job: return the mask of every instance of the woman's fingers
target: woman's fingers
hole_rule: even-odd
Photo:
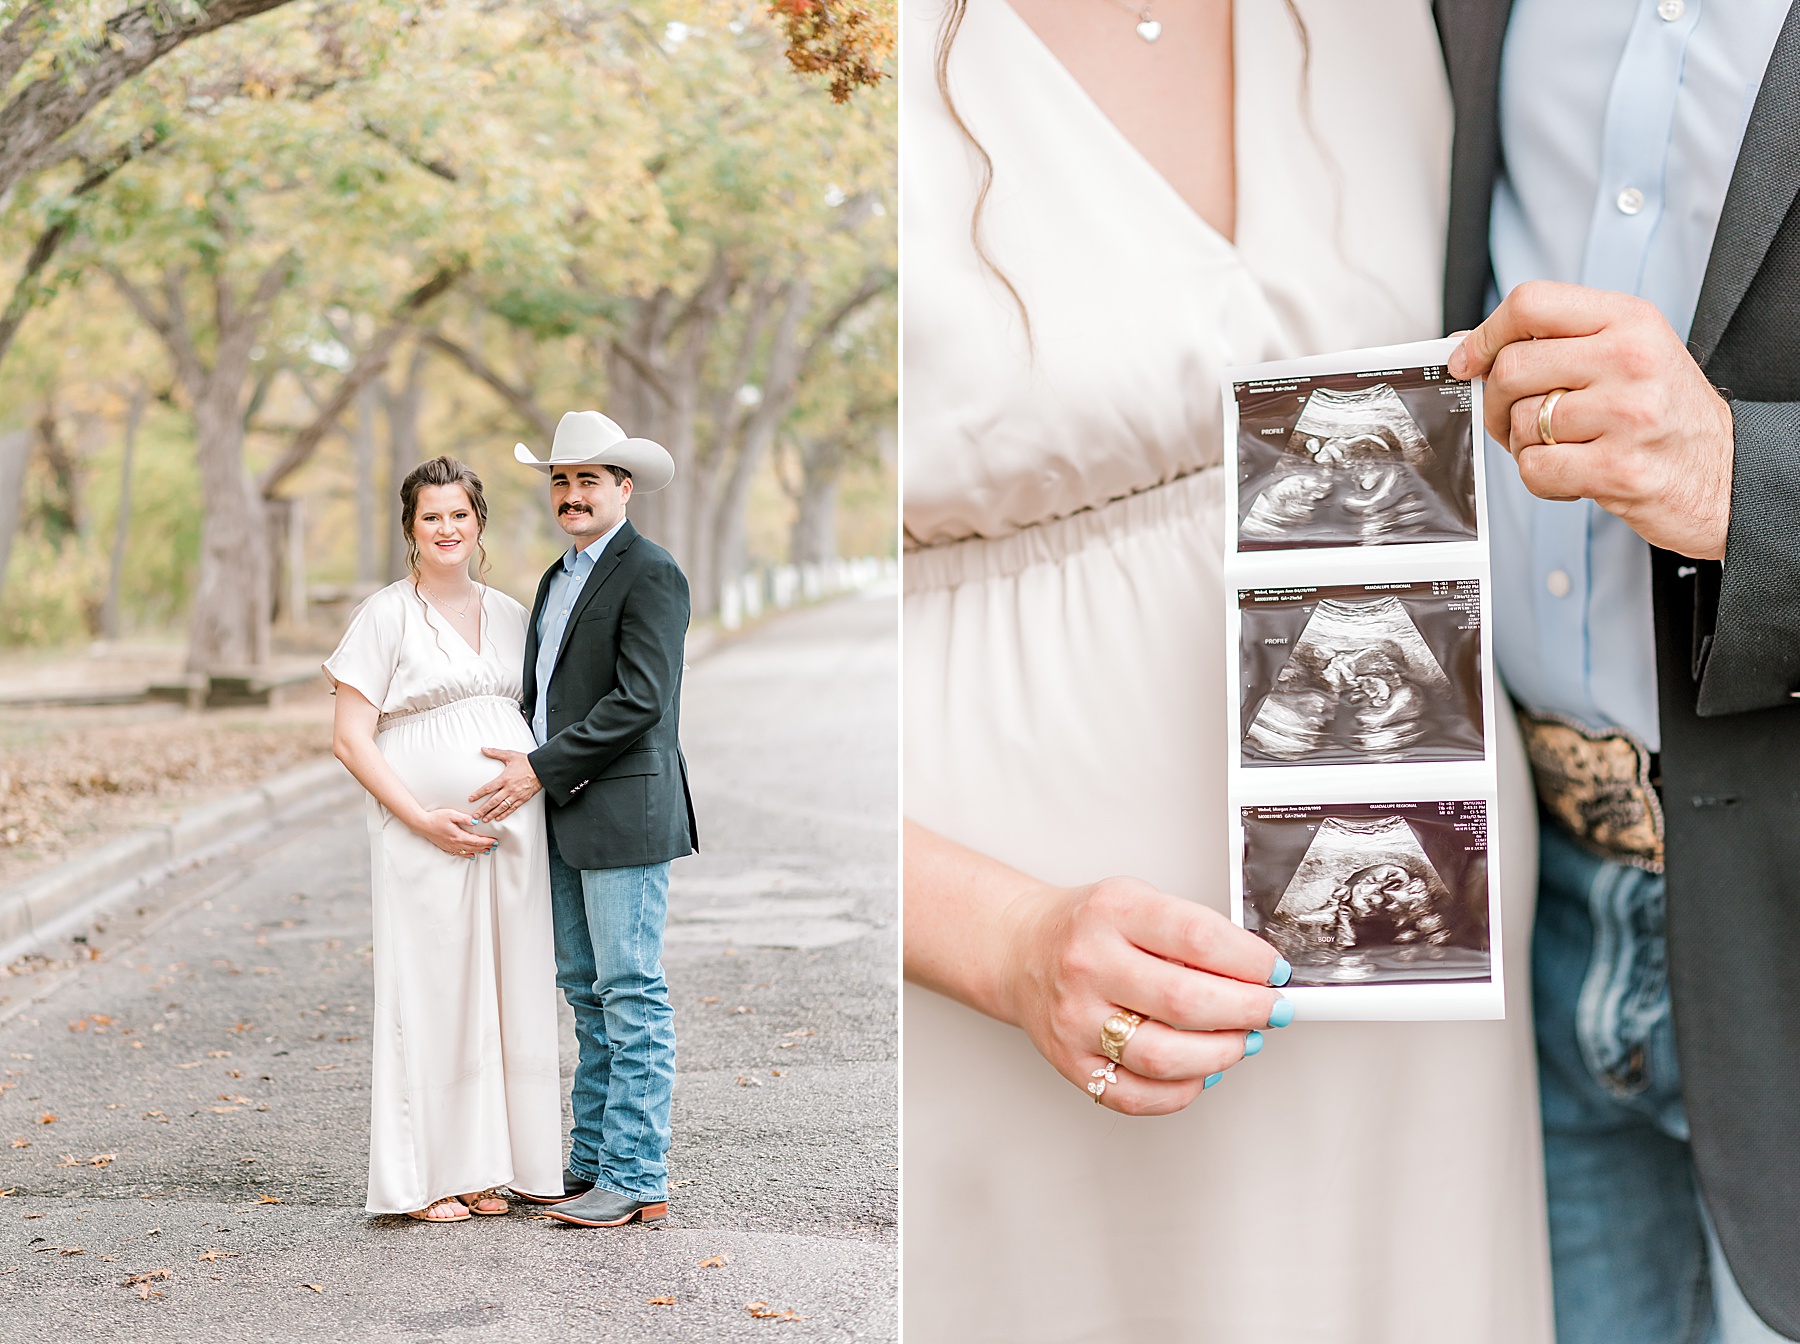
[[[1094,901],[1104,903],[1122,935],[1139,948],[1155,956],[1252,985],[1268,986],[1277,975],[1280,959],[1270,944],[1237,926],[1213,909],[1168,895],[1147,884],[1130,880],[1114,880],[1099,885]]]
[[[1207,1088],[1203,1078],[1167,1081],[1143,1077],[1123,1067],[1113,1065],[1102,1056],[1094,1056],[1083,1081],[1092,1096],[1094,1084],[1105,1083],[1098,1099],[1100,1105],[1126,1115],[1149,1116],[1175,1113],[1189,1105]]]
[[[1121,1050],[1121,1063],[1134,1074],[1149,1079],[1164,1081],[1200,1080],[1228,1068],[1244,1059],[1249,1032],[1241,1031],[1179,1031],[1158,1021],[1144,1020]]]

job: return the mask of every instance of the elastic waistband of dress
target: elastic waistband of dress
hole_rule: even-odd
[[[1037,523],[1000,539],[978,537],[907,551],[902,560],[904,593],[912,594],[953,589],[969,583],[1013,577],[1035,566],[1058,563],[1089,547],[1114,543],[1130,536],[1192,522],[1204,504],[1217,497],[1224,483],[1223,468],[1213,465],[1172,481],[1068,516]]]
[[[522,708],[521,702],[509,696],[499,695],[476,695],[461,698],[439,705],[418,709],[397,711],[380,714],[377,724],[377,733],[384,731],[398,722],[405,720],[421,720],[483,702],[491,702],[508,705],[516,712]]]

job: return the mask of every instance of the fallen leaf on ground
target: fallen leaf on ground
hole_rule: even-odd
[[[225,1094],[218,1094],[218,1099],[239,1104],[250,1104],[250,1099],[239,1095]]]
[[[56,1165],[59,1167],[69,1167],[81,1165],[79,1161],[71,1154],[64,1154]]]
[[[197,1258],[202,1261],[216,1261],[222,1258],[236,1258],[240,1253],[225,1251],[218,1248],[210,1248]]]
[[[702,999],[701,1002],[707,1004],[713,1004],[720,1001],[720,996],[707,996]]]
[[[143,1118],[149,1120],[155,1120],[161,1123],[169,1123],[168,1117],[164,1113],[159,1110],[145,1112]]]
[[[16,1137],[11,1142],[11,1147],[15,1149],[21,1149],[31,1147],[31,1141],[22,1137]]]
[[[263,1195],[258,1202],[260,1204],[279,1204],[282,1202],[280,1199],[270,1195]]]
[[[55,1123],[58,1118],[54,1113],[47,1112],[37,1115],[37,1123],[44,1125]]]
[[[753,1318],[786,1321],[794,1321],[805,1319],[790,1309],[780,1310],[771,1308],[766,1301],[756,1301],[746,1305],[746,1309]]]
[[[302,1283],[300,1286],[322,1294],[324,1290],[323,1286],[311,1283]]]
[[[699,1263],[700,1268],[714,1268],[727,1266],[730,1256],[723,1254],[703,1258]]]
[[[128,1287],[155,1281],[168,1279],[172,1276],[173,1270],[170,1266],[144,1272],[130,1277],[123,1281],[122,1286]]]
[[[661,1306],[676,1305],[676,1299],[672,1296],[660,1296],[646,1299],[647,1305],[656,1305]]]
[[[0,1198],[7,1197],[15,1193],[16,1187],[9,1189],[0,1189]]]
[[[249,1030],[253,1029],[254,1024],[247,1021],[240,1020],[235,1026],[229,1029],[232,1034],[241,1034]]]
[[[740,1005],[730,1010],[730,1015],[743,1015],[752,1013],[754,1011],[751,1007]]]
[[[58,1252],[65,1256],[86,1254],[82,1247],[45,1246],[36,1249],[33,1253]]]
[[[161,1298],[165,1296],[162,1292],[152,1290],[147,1283],[139,1285],[137,1295],[140,1300],[147,1300],[152,1297]]]
[[[277,968],[262,966],[252,967],[253,973],[262,975],[275,974],[279,973]]]
[[[770,1072],[771,1076],[778,1078],[784,1076],[781,1070],[777,1069],[771,1068]]]
[[[177,1066],[176,1067],[183,1070],[201,1066],[205,1061],[203,1060]]]
[[[231,1052],[227,1050],[216,1050],[207,1052],[209,1058],[219,1058],[230,1057]]]
[[[798,1038],[811,1037],[817,1035],[816,1029],[799,1029],[784,1034],[790,1038]]]
[[[335,1039],[340,1043],[348,1043],[358,1041],[362,1038],[359,1036],[340,1036]]]
[[[38,1213],[30,1213],[22,1215],[24,1220],[40,1219],[48,1215],[44,1213],[40,1212]]]
[[[338,1064],[331,1064],[320,1066],[314,1066],[314,1071],[330,1071],[338,1068]]]
[[[206,1109],[215,1114],[228,1114],[236,1111],[240,1107],[234,1106],[215,1106],[206,1108]]]
[[[106,1153],[104,1154],[97,1154],[87,1160],[86,1165],[104,1169],[117,1159],[118,1153]]]
[[[759,1087],[763,1085],[760,1080],[744,1075],[740,1075],[736,1079],[737,1086],[746,1087]]]

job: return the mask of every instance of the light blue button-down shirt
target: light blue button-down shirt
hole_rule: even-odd
[[[622,519],[588,547],[579,550],[572,548],[565,554],[561,567],[552,578],[538,622],[539,647],[535,670],[537,691],[531,727],[537,744],[541,747],[547,740],[547,702],[550,682],[572,610],[591,572],[607,546],[620,530],[626,520]]]
[[[1498,293],[1540,277],[1631,293],[1652,301],[1684,339],[1692,320],[1722,206],[1750,111],[1790,3],[1784,0],[1515,0],[1503,49],[1499,109],[1504,169],[1495,189],[1490,238]],[[1548,502],[1530,495],[1505,449],[1487,442],[1497,663],[1512,693],[1533,710],[1560,712],[1597,728],[1623,727],[1655,750],[1659,745],[1649,548],[1626,524],[1590,501]]]

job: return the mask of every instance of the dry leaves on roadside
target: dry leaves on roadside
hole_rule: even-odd
[[[83,1248],[77,1247],[53,1246],[38,1247],[33,1253],[38,1254],[50,1252],[58,1252],[64,1256],[82,1255],[86,1253]]]
[[[206,1252],[198,1256],[198,1260],[211,1262],[224,1258],[237,1258],[240,1253],[226,1251],[218,1248],[209,1248]]]
[[[721,1254],[702,1259],[699,1263],[700,1268],[717,1268],[726,1266],[729,1262],[729,1255]]]
[[[42,1125],[48,1125],[56,1122],[58,1118],[54,1113],[47,1112],[39,1114],[36,1118],[38,1123]]]
[[[806,1319],[790,1309],[774,1309],[765,1301],[758,1301],[747,1304],[746,1309],[751,1316],[758,1319],[785,1321],[795,1321]]]
[[[672,1296],[659,1296],[646,1299],[647,1305],[668,1306],[676,1305],[676,1298]]]
[[[15,1149],[29,1148],[31,1145],[31,1141],[22,1137],[15,1137],[11,1142],[11,1147]]]
[[[257,1203],[261,1204],[279,1204],[283,1202],[280,1199],[270,1195],[264,1194]]]
[[[165,1267],[130,1276],[122,1282],[121,1286],[132,1287],[155,1281],[166,1280],[172,1277],[173,1271],[172,1267]]]
[[[311,1283],[303,1283],[299,1285],[316,1293],[321,1294],[325,1291],[322,1285]]]

